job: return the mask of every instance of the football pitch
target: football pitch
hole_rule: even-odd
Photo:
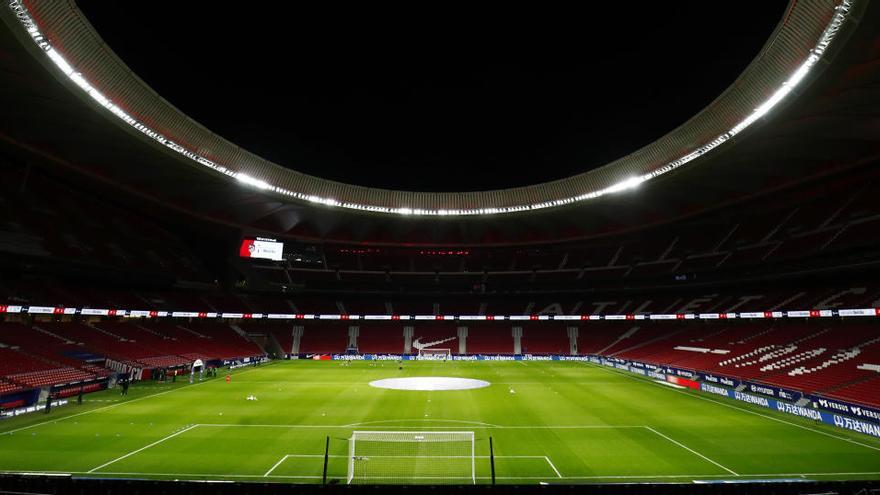
[[[145,382],[132,386],[126,398],[114,390],[87,395],[83,402],[0,422],[0,471],[99,477],[321,483],[325,450],[329,437],[328,482],[346,483],[351,461],[349,439],[354,431],[405,432],[422,439],[428,432],[473,432],[473,450],[461,455],[396,455],[395,447],[357,460],[375,467],[360,482],[491,483],[490,436],[493,447],[495,475],[498,483],[676,482],[783,479],[880,479],[880,440],[734,401],[671,388],[648,379],[591,364],[576,362],[440,362],[406,362],[356,361],[347,366],[337,361],[287,361],[233,371],[230,384],[221,377],[194,384]],[[379,389],[368,385],[373,380],[401,377],[457,377],[484,380],[492,385],[480,389],[447,391],[412,391]]]

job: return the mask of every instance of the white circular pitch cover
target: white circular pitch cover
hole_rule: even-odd
[[[396,390],[427,391],[464,390],[484,388],[490,386],[489,382],[481,380],[465,378],[445,377],[407,377],[405,378],[393,378],[377,380],[368,383],[371,387]]]

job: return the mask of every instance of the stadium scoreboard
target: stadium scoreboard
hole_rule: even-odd
[[[243,258],[266,259],[277,261],[283,260],[284,243],[271,238],[255,237],[251,238],[243,238],[240,245],[239,252],[239,256]]]

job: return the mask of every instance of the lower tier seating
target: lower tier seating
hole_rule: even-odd
[[[880,363],[880,329],[875,322],[817,320],[813,321],[734,322],[714,323],[695,322],[671,325],[655,324],[652,332],[626,330],[626,325],[619,328],[616,339],[604,338],[601,343],[614,342],[599,353],[609,356],[720,374],[797,390],[847,399],[868,405],[880,406],[880,372],[872,364]],[[600,333],[614,335],[614,330],[605,327]]]
[[[152,368],[185,366],[197,359],[210,360],[219,359],[223,360],[264,355],[262,349],[227,325],[214,322],[187,323],[192,329],[169,322],[111,321],[92,324],[83,322],[37,322],[31,325],[15,322],[0,322],[0,374],[2,389],[8,391],[96,380],[107,377],[113,372],[102,365],[105,359],[110,359],[138,368]]]
[[[48,386],[71,383],[81,382],[96,379],[95,375],[72,368],[61,368],[55,369],[9,375],[6,378],[11,381],[31,388],[38,388]]]

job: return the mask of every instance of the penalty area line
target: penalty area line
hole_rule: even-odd
[[[84,471],[38,471],[0,470],[0,473],[36,476],[68,476],[78,474],[89,474],[103,476],[183,476],[197,478],[262,478],[267,476],[257,474],[253,475],[243,474],[209,473],[171,473],[149,472],[103,472],[91,473]],[[726,474],[679,474],[673,475],[663,474],[649,475],[603,475],[581,476],[562,476],[563,479],[665,479],[688,478],[698,479],[705,478],[724,478],[730,476]],[[796,477],[861,476],[873,476],[880,475],[880,471],[872,471],[868,472],[836,472],[814,473],[770,473],[740,474],[740,478],[753,477]],[[271,475],[267,478],[290,479],[321,479],[323,476],[295,475]],[[532,476],[504,476],[496,479],[546,479],[546,477]],[[492,479],[486,476],[478,476],[477,479]],[[534,456],[540,459],[544,456]],[[318,458],[324,455],[317,455]]]
[[[650,431],[672,443],[688,451],[713,464],[736,476],[740,476],[739,474],[732,470],[717,462],[694,450],[679,442],[664,434],[649,426],[645,426],[646,429]]]
[[[145,446],[103,464],[86,472],[91,473],[129,457],[179,435],[200,426],[195,424],[171,434]]]
[[[563,478],[559,471],[553,463],[549,458],[548,456],[543,456],[544,459],[550,466],[556,474],[558,478]]]
[[[279,466],[286,460],[290,457],[292,456],[289,455],[284,455],[281,459],[268,470],[263,476],[263,477],[267,477]],[[301,456],[296,456],[299,457]]]
[[[324,458],[323,454],[288,454],[280,458],[263,476],[264,478],[275,477],[270,475],[282,464],[289,458]],[[547,456],[509,455],[494,456],[500,458],[544,459],[555,473],[558,478],[563,478],[557,468]],[[389,458],[412,459],[447,459],[472,458],[470,456],[386,456],[369,456],[375,458]],[[326,457],[333,458],[347,458],[347,455],[330,454]],[[488,459],[490,456],[472,456],[475,458],[484,459]]]
[[[384,420],[368,421],[347,424],[340,427],[354,427],[372,425],[405,423],[416,422],[441,423],[455,423],[467,425],[473,425],[477,427],[491,427],[496,428],[501,427],[498,425],[476,421],[433,418],[435,419],[425,419],[420,418],[416,419],[404,419]]]
[[[472,429],[581,429],[626,429],[645,428],[645,425],[507,425],[494,425],[488,426],[472,425]],[[196,426],[222,428],[228,427],[257,428],[279,428],[294,429],[298,428],[309,429],[344,429],[357,427],[360,423],[342,425],[288,424],[245,424],[223,423],[200,423]],[[383,431],[396,429],[401,430],[426,430],[430,429],[447,430],[461,429],[467,425],[445,426],[411,426],[391,425],[385,426],[363,424],[374,429]],[[449,420],[437,420],[441,424]]]
[[[792,422],[755,411],[709,398],[684,390],[666,389],[667,390],[687,396],[696,399],[717,404],[729,408],[734,409],[781,423],[809,431],[832,438],[875,450],[880,451],[880,447],[878,447],[857,441],[848,437],[835,435],[831,433]],[[629,373],[613,369],[607,369],[606,367],[592,363],[586,363],[595,367],[644,383],[651,383]]]
[[[393,459],[466,459],[470,458],[483,459],[489,459],[490,456],[481,455],[477,456],[423,456],[403,455],[399,456],[389,455],[378,455],[376,456],[369,456],[370,458]],[[495,459],[542,459],[548,464],[555,474],[557,478],[561,479],[565,478],[560,472],[548,456],[544,455],[496,455]],[[323,454],[288,454],[280,458],[263,476],[264,478],[275,477],[286,477],[284,476],[270,476],[274,471],[289,458],[324,458]],[[348,455],[330,454],[326,457],[333,458],[348,458]]]

